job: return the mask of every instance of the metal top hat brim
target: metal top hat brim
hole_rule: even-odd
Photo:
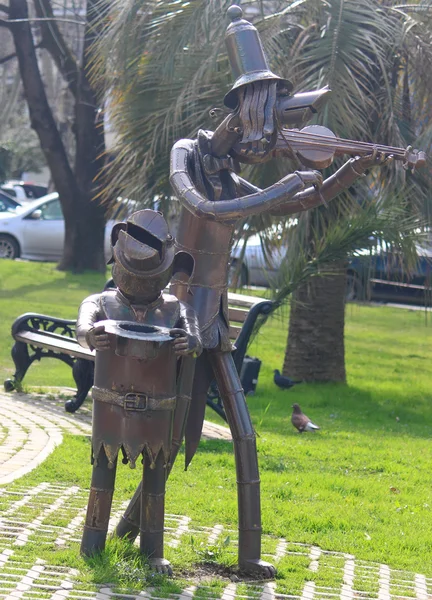
[[[238,106],[238,95],[237,93],[238,89],[246,85],[259,81],[270,80],[274,80],[278,82],[280,87],[283,87],[289,94],[293,89],[293,84],[288,80],[280,77],[270,71],[266,70],[267,71],[258,71],[246,73],[238,78],[229,92],[224,96],[224,105],[233,110]]]
[[[118,337],[142,341],[159,342],[164,342],[174,339],[174,336],[170,336],[170,329],[164,327],[142,324],[144,323],[139,323],[126,321],[105,320],[94,323],[94,327],[103,326],[106,333],[114,335]]]

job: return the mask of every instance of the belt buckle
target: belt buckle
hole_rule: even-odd
[[[147,411],[147,406],[148,396],[144,394],[140,393],[127,393],[124,398],[124,409],[126,410]]]

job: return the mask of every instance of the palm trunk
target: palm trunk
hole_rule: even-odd
[[[295,292],[292,298],[289,326],[288,339],[283,368],[283,374],[297,380],[309,382],[346,382],[344,346],[344,316],[346,281],[345,261],[329,265],[325,270],[328,274],[312,278]]]

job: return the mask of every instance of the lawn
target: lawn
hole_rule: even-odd
[[[431,477],[432,399],[432,329],[423,312],[349,304],[346,313],[346,352],[348,385],[299,385],[289,391],[280,391],[272,382],[273,369],[281,367],[286,340],[287,314],[277,314],[262,328],[249,351],[263,361],[257,394],[247,400],[257,433],[262,486],[263,532],[295,542],[313,543],[324,549],[350,553],[360,559],[383,562],[394,568],[420,571],[432,577],[432,520]],[[31,311],[73,318],[81,299],[103,287],[105,277],[91,274],[77,275],[59,273],[51,264],[0,261],[0,376],[2,380],[13,372],[10,356],[10,326],[15,316]],[[236,528],[235,475],[231,444],[224,442],[203,442],[188,471],[183,473],[181,455],[169,481],[167,497],[167,513],[188,514],[196,524],[211,526],[216,522]],[[42,466],[18,483],[28,485],[42,481],[72,482],[83,487],[89,486],[88,439],[69,437]],[[56,361],[46,362],[32,367],[25,381],[27,386],[73,385],[70,370]],[[299,593],[305,580],[315,576],[307,570],[308,561],[301,557],[280,562],[278,586],[287,593]],[[291,405],[295,401],[323,428],[315,435],[298,435],[290,425]],[[120,466],[116,493],[120,499],[128,498],[135,485],[139,474]],[[190,541],[181,556],[170,550],[174,565],[188,556],[189,563],[202,557]],[[83,566],[83,560],[76,558],[77,567]],[[227,559],[220,548],[222,561]]]

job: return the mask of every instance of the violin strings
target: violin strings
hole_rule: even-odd
[[[362,147],[361,148],[347,144],[331,144],[330,142],[324,141],[303,140],[295,137],[290,140],[295,142],[296,146],[304,150],[309,148],[312,146],[315,148],[329,148],[336,152],[339,149],[349,152],[356,153],[354,152],[368,151],[372,150],[376,147],[378,151],[383,151],[380,146]],[[385,152],[393,155],[396,157],[405,158],[406,151],[401,149],[391,150],[386,149]],[[283,137],[285,143],[289,146],[289,142]]]
[[[364,146],[368,148],[372,148],[376,147],[388,150],[401,151],[405,152],[405,150],[401,148],[394,147],[375,144],[368,142],[354,142],[351,140],[346,140],[342,138],[328,136],[306,132],[298,131],[294,131],[286,129],[285,128],[284,133],[288,134],[290,138],[299,135],[299,142],[302,137],[313,140],[318,141],[327,141],[334,144],[335,142],[352,145],[354,144]]]
[[[301,144],[316,143],[313,145],[319,145],[324,146],[328,145],[333,146],[337,144],[345,149],[349,149],[353,152],[363,149],[366,150],[373,150],[376,148],[378,152],[394,153],[404,157],[406,153],[406,149],[389,146],[380,145],[366,142],[355,142],[341,138],[327,136],[305,132],[294,132],[286,129],[281,131],[282,137],[287,144],[289,143],[282,131],[289,136],[290,139]]]
[[[289,138],[298,143],[308,144],[309,139],[311,143],[315,142],[324,146],[327,144],[331,146],[337,145],[350,148],[354,151],[358,149],[373,150],[375,147],[378,151],[391,152],[397,152],[405,154],[406,150],[401,148],[392,147],[363,142],[355,142],[355,146],[352,141],[351,141],[340,138],[332,138],[330,137],[304,133],[296,137],[296,134],[290,134]],[[308,138],[305,141],[304,137]]]

